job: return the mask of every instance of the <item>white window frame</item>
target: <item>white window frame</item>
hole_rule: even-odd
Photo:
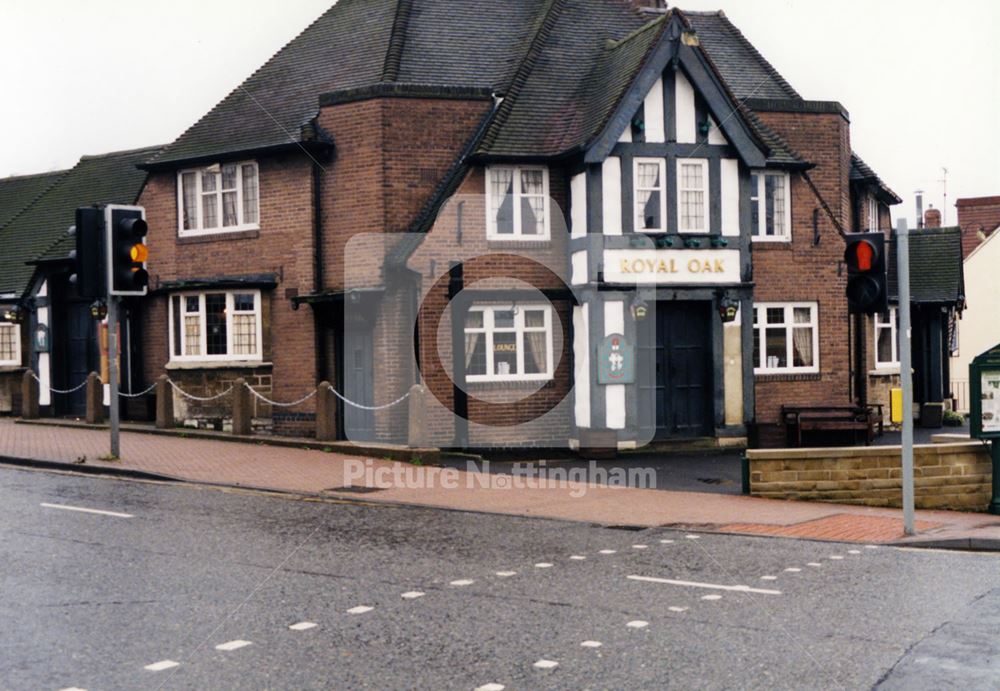
[[[677,227],[679,233],[708,234],[711,228],[710,207],[711,191],[709,185],[709,167],[707,159],[699,158],[678,158],[676,175]],[[683,224],[683,194],[686,190],[682,185],[682,165],[700,164],[702,175],[703,207],[704,228],[699,229],[685,228]]]
[[[478,312],[483,314],[482,327],[473,328],[465,327],[463,333],[483,333],[487,374],[478,375],[466,373],[466,382],[552,381],[554,375],[554,358],[553,347],[552,310],[550,305],[537,303],[527,304],[518,304],[475,305],[469,308],[469,313]],[[494,335],[496,331],[494,318],[495,312],[515,310],[514,328],[502,328],[502,332],[516,332],[517,356],[517,367],[518,373],[505,375],[495,374],[494,345]],[[544,330],[546,334],[546,367],[544,372],[536,373],[524,373],[524,361],[525,352],[524,343],[524,334],[528,332],[537,332],[542,330],[537,327],[525,327],[524,316],[526,311],[542,311],[544,315]]]
[[[666,160],[661,158],[642,157],[633,159],[632,193],[633,191],[632,201],[633,231],[641,233],[667,233],[667,206],[666,202],[667,194]],[[659,168],[660,187],[657,189],[660,193],[660,211],[661,227],[654,229],[641,228],[640,211],[638,206],[639,180],[638,172],[640,164],[656,164]],[[647,188],[651,190],[657,188]]]
[[[487,226],[487,239],[491,241],[543,242],[551,240],[551,233],[549,191],[549,172],[547,167],[534,165],[520,165],[512,166],[503,165],[499,166],[487,166],[486,171],[485,187]],[[543,181],[543,215],[544,233],[537,235],[522,235],[521,205],[525,197],[534,195],[525,195],[521,189],[521,171],[542,171]],[[513,234],[498,233],[491,185],[492,173],[498,170],[510,170],[512,175]]]
[[[868,201],[867,208],[868,217],[867,230],[870,232],[879,232],[879,206],[878,199],[873,195],[868,195]]]
[[[16,323],[0,321],[0,329],[11,329],[13,332],[14,359],[0,359],[0,366],[20,366],[22,363],[21,340],[20,339],[21,325]]]
[[[171,293],[168,298],[168,349],[170,362],[261,362],[263,358],[262,298],[259,290],[229,289],[225,290],[208,290]],[[233,318],[235,313],[234,298],[236,294],[247,295],[252,294],[254,298],[254,312],[256,316],[256,334],[257,352],[253,354],[233,354]],[[206,298],[208,294],[226,294],[226,306],[227,354],[207,354],[207,331]],[[200,353],[196,355],[187,355],[183,353],[185,346],[185,332],[184,305],[187,297],[199,297],[200,342],[199,347]],[[175,336],[174,327],[174,297],[180,297],[181,316],[178,322],[180,329],[179,339],[181,354],[174,353]]]
[[[874,358],[876,371],[900,371],[897,311],[897,307],[889,307],[889,322],[883,322],[881,314],[875,312],[873,324]],[[886,361],[879,360],[879,334],[881,330],[889,330],[891,341],[891,355],[893,359]]]
[[[177,228],[179,237],[208,235],[256,230],[260,229],[260,170],[256,161],[249,160],[245,161],[231,162],[199,168],[187,169],[178,171],[176,179],[177,201]],[[238,224],[230,226],[223,226],[222,186],[222,176],[221,169],[222,165],[236,165],[236,171],[237,214]],[[243,166],[252,165],[255,169],[257,185],[257,222],[251,223],[244,222],[243,200],[244,196],[243,185]],[[214,172],[216,179],[216,214],[219,226],[208,228],[203,228],[203,212],[202,203],[203,195],[212,193],[203,191],[203,173]],[[195,190],[195,228],[184,229],[184,199],[183,178],[184,174],[194,174],[196,183]]]
[[[755,169],[750,172],[752,176],[757,176],[757,190],[751,189],[751,204],[757,204],[758,224],[756,228],[751,227],[751,240],[755,242],[791,242],[791,202],[790,177],[787,172],[759,169]],[[766,176],[781,177],[784,188],[785,207],[783,211],[785,233],[781,235],[764,235],[766,220]]]
[[[769,302],[754,303],[755,317],[753,327],[753,337],[757,347],[759,359],[754,365],[754,373],[758,375],[775,374],[800,374],[819,373],[820,367],[818,302],[791,302],[787,303]],[[783,367],[766,367],[766,341],[763,337],[763,332],[767,325],[766,321],[767,309],[784,308],[784,321],[782,325],[785,331],[787,365]],[[793,329],[808,327],[812,329],[813,366],[794,366]],[[809,324],[797,324],[793,322],[795,308],[809,308],[811,317]]]

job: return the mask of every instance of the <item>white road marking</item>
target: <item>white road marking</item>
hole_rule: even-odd
[[[783,570],[786,572],[792,572],[794,573],[801,572],[801,568],[795,567],[790,567]]]
[[[599,550],[600,555],[601,554],[612,554],[616,553],[617,550],[609,549]]]
[[[722,596],[717,594],[708,594],[701,597],[702,600],[712,601],[716,600],[720,600]]]
[[[60,691],[86,691],[86,689],[82,689],[78,687],[66,687],[68,688],[60,689]]]
[[[533,664],[534,667],[538,669],[553,669],[557,667],[559,663],[557,661],[544,659],[540,659]]]
[[[873,550],[878,549],[878,546],[876,545],[864,545],[865,549],[868,549]]]
[[[771,575],[767,575],[759,577],[762,580],[773,581],[777,579],[777,576]]]
[[[587,648],[598,648],[602,646],[602,643],[599,641],[587,640],[588,641],[583,641],[580,645]]]
[[[688,610],[688,607],[671,606],[667,608],[669,611],[674,612],[680,613]]]
[[[495,575],[502,578],[512,577],[512,576],[516,575],[517,571],[496,571]]]
[[[303,631],[308,630],[314,628],[318,626],[316,623],[305,621],[288,626],[290,630],[299,631]]]
[[[215,646],[215,650],[226,651],[232,651],[252,645],[251,641],[237,639]]]
[[[782,595],[781,591],[775,590],[755,588],[745,585],[725,585],[677,580],[635,575],[628,575],[627,579],[639,581],[674,585],[701,588],[772,595]]]
[[[861,551],[856,549],[852,549],[847,551],[849,552],[847,553],[856,555],[858,554],[861,554]]]
[[[473,691],[502,691],[506,688],[504,685],[497,683],[488,683],[478,687]]]
[[[830,558],[828,559],[835,560],[841,560],[845,558],[841,555],[832,555],[828,557]]]
[[[648,547],[647,545],[643,544],[635,544],[631,546],[633,549],[640,550],[647,549]]]
[[[371,611],[375,608],[370,606],[359,605],[351,608],[346,612],[349,614],[361,614],[366,613]]]
[[[544,562],[540,562],[533,565],[537,568],[545,569],[543,568],[550,568],[554,565],[552,563]]]
[[[641,629],[646,627],[650,624],[646,621],[640,620],[629,621],[626,625],[627,627],[637,629]]]
[[[571,560],[577,560],[577,561],[586,559],[586,556],[580,555],[572,555],[568,558]]]
[[[822,565],[821,563],[817,562],[809,562],[808,561],[807,566],[814,567],[821,567]]]
[[[155,672],[161,671],[178,666],[181,663],[171,660],[164,660],[145,666],[144,669]]]
[[[424,592],[416,591],[409,591],[401,594],[401,598],[410,600],[419,598],[424,596],[425,594]]]
[[[692,540],[700,539],[700,535],[689,534],[684,536],[686,537],[684,538]]]
[[[675,543],[673,539],[661,539],[658,541],[662,544],[671,544]]]
[[[470,585],[474,583],[475,581],[471,579],[460,579],[456,580],[450,581],[450,585],[460,587]]]
[[[131,514],[94,509],[47,503],[41,503],[40,506],[46,508],[56,509],[101,515],[123,518],[130,518],[135,517]]]

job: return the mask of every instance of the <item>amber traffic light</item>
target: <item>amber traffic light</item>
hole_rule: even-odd
[[[145,264],[149,254],[145,243],[147,230],[143,207],[108,205],[106,209],[106,240],[108,247],[108,277],[109,295],[145,295],[147,291],[148,277]]]

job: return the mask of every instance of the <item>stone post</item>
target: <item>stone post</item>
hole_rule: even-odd
[[[86,423],[93,425],[103,424],[104,420],[103,386],[99,375],[95,372],[90,372],[87,377],[85,389],[86,395]],[[114,391],[111,395],[115,395]]]
[[[331,441],[336,440],[336,400],[328,381],[322,381],[318,386],[316,397],[316,424],[315,433],[317,441]]]
[[[156,413],[156,428],[161,429],[170,429],[174,427],[175,423],[173,407],[173,392],[168,380],[167,375],[163,374],[157,378],[155,389]]]
[[[408,402],[408,427],[407,444],[412,448],[425,448],[429,442],[426,428],[426,403],[425,398],[426,390],[424,386],[419,384],[415,384],[410,387]]]
[[[232,398],[232,434],[236,435],[247,436],[252,433],[252,419],[253,409],[250,391],[245,380],[241,377],[236,379],[233,383]]]
[[[37,419],[39,416],[39,387],[38,382],[33,375],[33,371],[29,369],[24,372],[21,384],[21,417],[26,420]]]

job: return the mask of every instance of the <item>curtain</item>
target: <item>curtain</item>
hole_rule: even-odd
[[[258,191],[257,168],[252,164],[242,165],[243,222],[247,224],[253,224],[258,222]]]
[[[224,192],[222,200],[223,204],[223,227],[234,226],[238,224],[237,211],[237,194],[234,190],[230,192]]]
[[[532,331],[524,334],[528,352],[534,365],[533,373],[542,373],[546,372],[547,364],[547,336],[546,332],[536,332]]]
[[[660,191],[661,187],[660,174],[660,166],[655,163],[640,163],[637,168],[636,193],[636,202],[638,219],[638,228],[643,229],[661,229],[660,206]]]
[[[502,234],[513,234],[513,199],[512,194],[513,170],[508,168],[492,168],[490,172],[490,187],[491,203],[494,210],[496,226],[496,232]]]
[[[465,368],[467,373],[470,373],[469,368],[480,341],[484,334],[477,332],[466,332],[465,337]],[[485,372],[470,372],[473,374],[482,374]]]
[[[793,365],[797,367],[808,367],[813,365],[813,353],[812,328],[797,328],[793,330],[793,344],[794,356]]]

